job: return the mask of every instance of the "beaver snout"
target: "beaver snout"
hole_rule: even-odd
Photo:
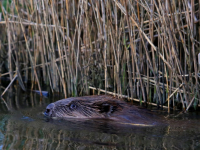
[[[55,106],[55,105],[56,104],[52,103],[50,104],[46,107],[46,111],[44,113],[45,116],[51,117],[52,115],[53,110]]]

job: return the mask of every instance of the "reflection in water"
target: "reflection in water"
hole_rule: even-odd
[[[54,101],[58,100],[58,98],[42,98],[38,95],[34,93],[22,93],[18,87],[16,87],[4,96],[5,102],[1,101],[0,110],[0,149],[33,149],[37,150],[50,149],[119,149],[200,149],[200,124],[197,118],[184,120],[184,118],[175,119],[171,119],[164,125],[153,127],[141,127],[126,125],[121,125],[115,122],[102,120],[49,120],[43,116],[43,112],[48,104]]]

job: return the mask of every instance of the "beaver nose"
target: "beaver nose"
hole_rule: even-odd
[[[46,108],[46,110],[44,114],[47,116],[51,116],[52,112],[53,108],[54,110],[55,105],[56,104],[53,103],[49,104]]]

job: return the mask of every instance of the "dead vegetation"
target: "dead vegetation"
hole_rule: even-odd
[[[32,82],[32,90],[36,84],[36,89],[41,90],[41,83],[50,86],[52,92],[58,91],[60,86],[65,96],[71,95],[75,96],[89,94],[89,89],[107,92],[116,95],[130,99],[147,102],[153,102],[161,106],[167,105],[175,107],[180,104],[184,110],[188,110],[192,106],[196,107],[199,102],[199,82],[200,56],[199,52],[200,36],[199,18],[200,14],[200,1],[196,0],[192,1],[180,0],[165,0],[163,1],[155,0],[51,0],[47,1],[43,0],[15,0],[11,1],[5,0],[0,2],[1,11],[0,20],[1,31],[0,40],[0,66],[1,76],[9,76],[12,82],[15,73],[25,88],[28,81]]]

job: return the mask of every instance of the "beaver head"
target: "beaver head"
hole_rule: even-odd
[[[151,113],[150,114],[147,110],[141,109],[135,106],[127,104],[127,103],[111,96],[103,95],[99,95],[101,96],[91,96],[77,97],[73,97],[57,101],[57,102],[52,103],[47,106],[44,115],[51,118],[83,118],[104,119],[109,119],[125,123],[140,124],[146,125],[147,124],[154,124],[155,122]]]
[[[121,112],[125,106],[123,101],[117,100],[110,96],[101,95],[99,96],[91,96],[77,97],[73,97],[57,101],[57,102],[52,103],[47,106],[44,115],[53,118],[107,118],[112,116],[112,114]]]

